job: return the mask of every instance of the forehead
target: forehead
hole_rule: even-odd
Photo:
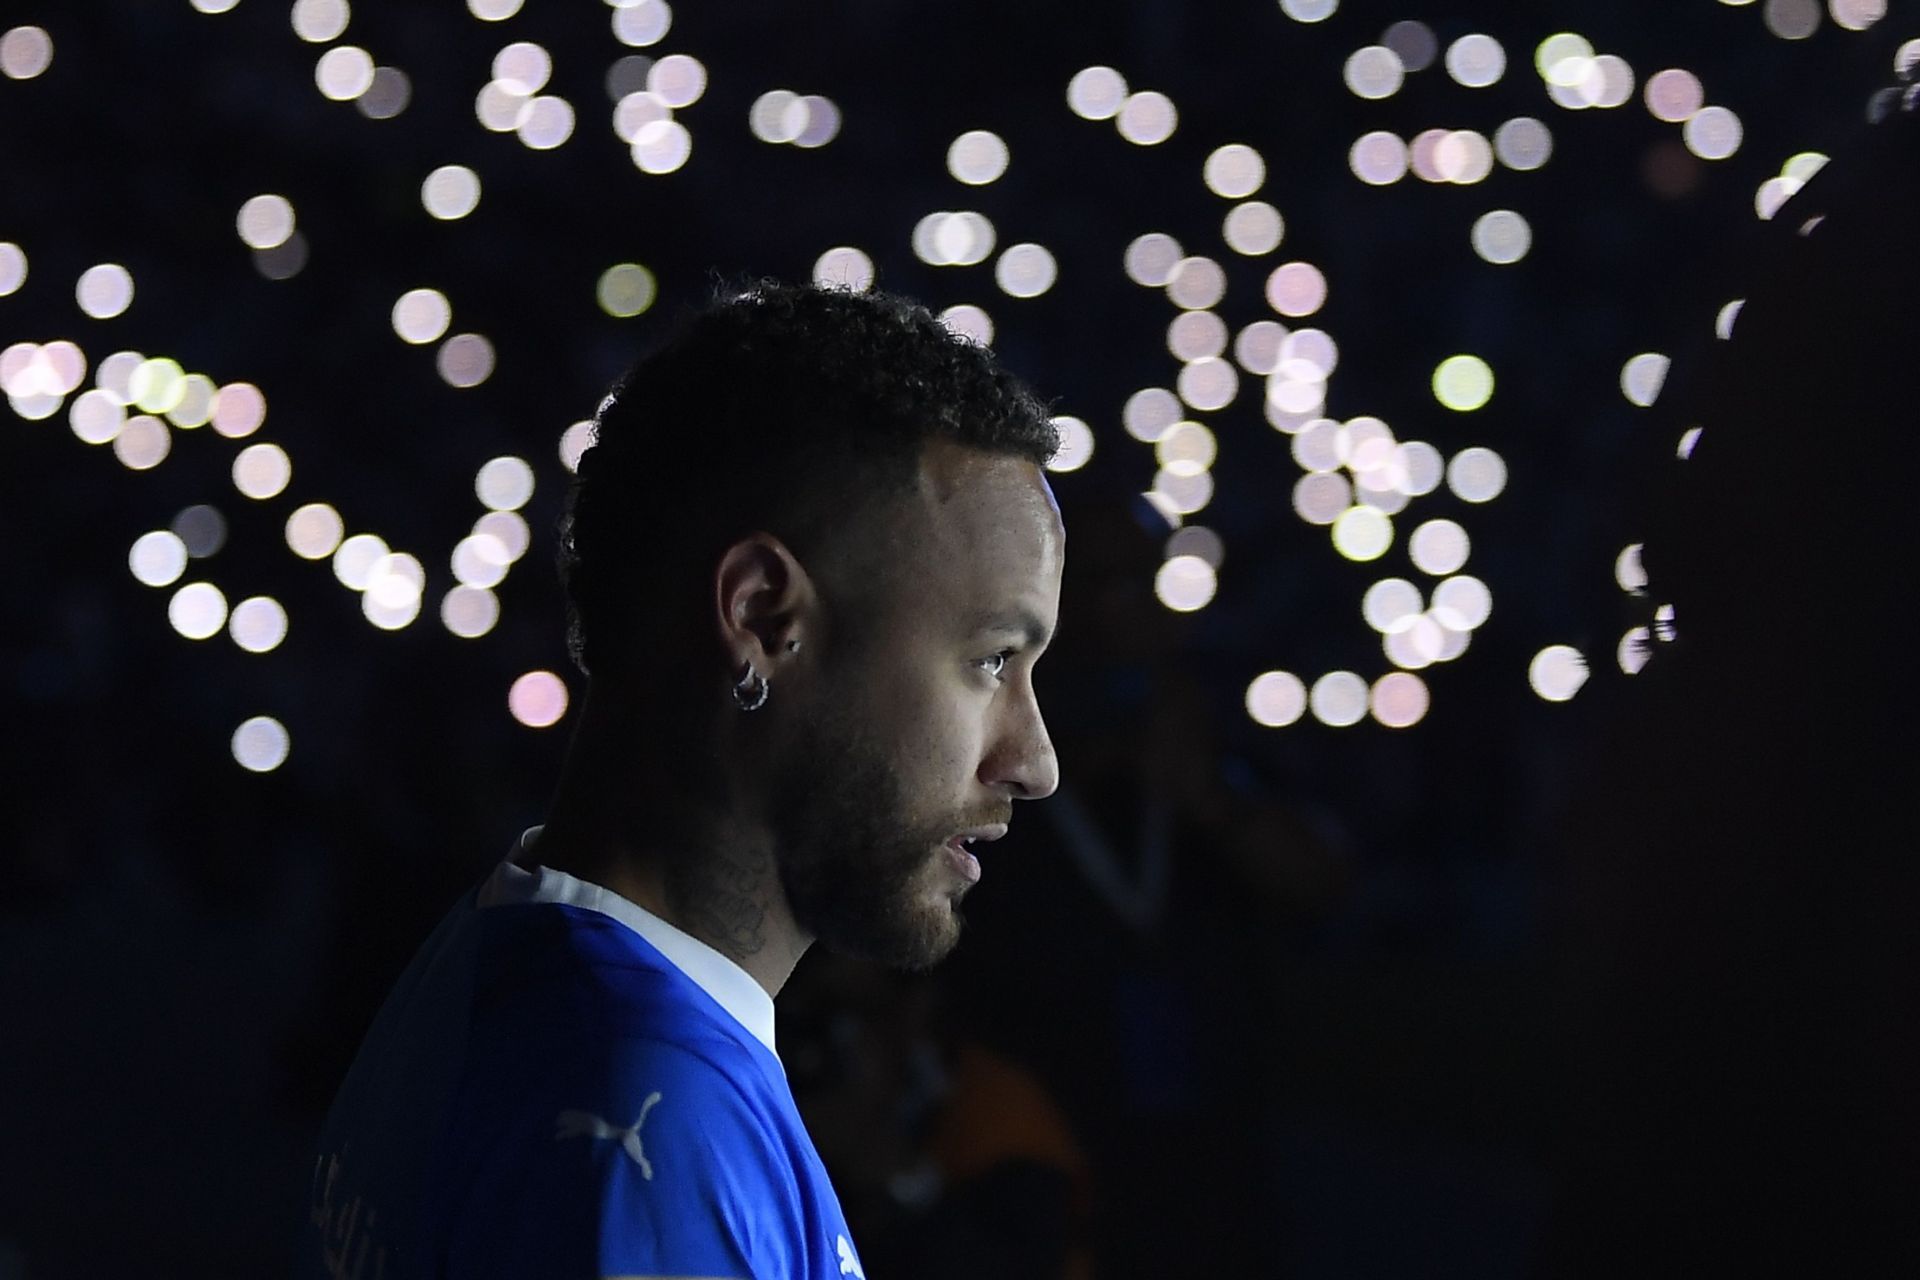
[[[1059,510],[1041,467],[1023,459],[989,453],[937,440],[928,443],[920,462],[920,490],[905,520],[910,530],[907,588],[918,606],[958,617],[1024,607],[1051,628],[1055,619],[1064,554],[1064,529]]]

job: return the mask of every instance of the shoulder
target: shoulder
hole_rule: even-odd
[[[582,1056],[513,1087],[500,1081],[491,1119],[482,1097],[470,1097],[466,1115],[490,1134],[472,1154],[466,1191],[451,1215],[455,1248],[475,1257],[574,1257],[595,1274],[734,1275],[781,1274],[793,1240],[804,1232],[802,1199],[785,1133],[761,1096],[767,1090],[711,1046],[618,1035],[575,1046]]]

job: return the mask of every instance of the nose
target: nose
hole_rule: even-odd
[[[1009,703],[998,734],[982,765],[980,776],[988,785],[1008,788],[1015,799],[1043,799],[1057,790],[1059,779],[1057,758],[1031,683],[1024,682],[1023,696]]]

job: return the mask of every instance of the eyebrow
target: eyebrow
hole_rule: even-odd
[[[1034,612],[1023,607],[977,613],[968,620],[972,633],[997,632],[1019,634],[1028,647],[1045,647],[1057,634],[1057,628],[1051,632]]]

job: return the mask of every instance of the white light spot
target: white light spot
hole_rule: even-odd
[[[1285,671],[1268,671],[1258,676],[1247,685],[1245,703],[1248,714],[1255,722],[1267,727],[1282,727],[1296,723],[1305,712],[1308,700],[1305,685],[1296,675]]]
[[[1015,298],[1029,298],[1038,296],[1052,287],[1057,277],[1057,266],[1053,255],[1043,246],[1033,243],[1024,243],[1011,246],[1001,254],[995,265],[995,281],[1004,292]]]
[[[1495,38],[1482,33],[1473,33],[1462,37],[1449,46],[1445,58],[1445,66],[1450,76],[1460,85],[1476,88],[1490,86],[1503,76],[1506,65],[1505,50]]]
[[[1492,603],[1491,594],[1484,582],[1470,575],[1459,575],[1445,579],[1435,586],[1429,611],[1434,620],[1447,630],[1457,632],[1471,632],[1485,623],[1490,616]]]
[[[1660,353],[1642,353],[1631,358],[1623,367],[1620,379],[1620,386],[1625,397],[1636,406],[1650,407],[1658,397],[1664,384],[1670,364],[1670,358]]]
[[[957,180],[968,185],[984,185],[995,181],[1005,173],[1009,162],[1009,153],[1006,143],[995,133],[985,130],[972,130],[958,136],[948,148],[946,162],[949,173]]]
[[[1243,199],[1258,190],[1265,180],[1266,168],[1264,161],[1258,152],[1246,144],[1228,144],[1217,149],[1209,155],[1203,166],[1203,180],[1213,194],[1232,199]]]
[[[553,726],[564,716],[568,706],[568,690],[560,677],[549,671],[537,670],[525,673],[515,680],[508,694],[508,707],[514,718],[527,727],[542,728]]]
[[[1367,562],[1377,559],[1391,547],[1393,539],[1392,518],[1371,505],[1355,505],[1342,513],[1333,523],[1332,534],[1334,546],[1343,557],[1358,562]]]
[[[481,334],[465,333],[446,339],[436,354],[436,367],[443,380],[455,388],[470,388],[481,384],[491,375],[495,366],[495,353],[490,341]]]
[[[257,500],[271,499],[284,490],[291,478],[291,463],[287,454],[278,444],[258,443],[241,450],[232,465],[232,476],[236,489],[244,495]]]
[[[837,287],[863,293],[873,286],[875,271],[871,258],[860,249],[848,246],[831,248],[817,259],[812,272],[812,280],[817,285]]]
[[[1174,104],[1165,94],[1155,91],[1143,91],[1131,94],[1126,100],[1116,118],[1117,129],[1128,141],[1142,146],[1156,145],[1167,140],[1176,129],[1178,117]]]
[[[192,640],[205,640],[219,633],[226,621],[227,609],[225,597],[214,584],[198,582],[180,588],[170,598],[168,610],[169,622],[180,635]]]
[[[1361,677],[1351,671],[1334,671],[1321,676],[1312,687],[1309,700],[1313,715],[1322,723],[1336,727],[1346,727],[1357,723],[1366,716],[1369,700],[1369,687]]]
[[[476,477],[476,494],[485,507],[499,511],[517,510],[530,499],[534,489],[535,477],[532,468],[524,459],[514,456],[495,457],[480,468]]]
[[[116,263],[102,263],[89,268],[79,277],[76,287],[76,299],[82,311],[91,318],[108,319],[122,314],[131,303],[134,293],[133,279],[125,267]]]
[[[1418,723],[1429,709],[1430,697],[1427,685],[1417,676],[1404,670],[1383,675],[1372,687],[1370,700],[1372,716],[1382,725],[1392,728],[1406,728]]]
[[[1457,572],[1469,559],[1471,544],[1467,531],[1456,522],[1446,519],[1432,519],[1418,526],[1409,539],[1409,554],[1414,564],[1421,572],[1436,576],[1442,576]]]
[[[1344,66],[1343,77],[1348,90],[1362,99],[1377,100],[1391,96],[1398,91],[1404,81],[1405,69],[1398,55],[1391,49],[1381,44],[1361,47],[1350,55]]]
[[[1127,98],[1128,88],[1124,78],[1115,68],[1096,64],[1083,69],[1074,75],[1068,83],[1067,100],[1071,110],[1080,117],[1091,120],[1109,119],[1118,114]]]
[[[271,772],[285,763],[290,751],[290,736],[279,720],[266,716],[256,716],[244,721],[234,732],[230,745],[233,758],[244,768],[257,773]]]
[[[345,526],[337,510],[327,503],[309,503],[298,508],[289,516],[285,526],[285,540],[290,550],[303,559],[318,561],[332,556],[340,544]]]
[[[288,629],[288,617],[283,607],[270,596],[248,597],[235,606],[228,621],[229,633],[238,647],[250,653],[265,653],[275,648],[285,639]]]
[[[129,553],[129,567],[135,579],[150,587],[167,586],[178,580],[188,563],[188,554],[184,541],[171,531],[159,530],[144,534],[133,543]]]
[[[1504,490],[1507,479],[1506,465],[1500,455],[1490,448],[1475,446],[1457,452],[1447,467],[1447,484],[1455,496],[1468,503],[1484,503],[1496,498]]]
[[[1546,701],[1563,702],[1570,700],[1586,681],[1590,673],[1584,656],[1575,648],[1565,645],[1551,645],[1538,652],[1530,664],[1528,678],[1533,691]]]

